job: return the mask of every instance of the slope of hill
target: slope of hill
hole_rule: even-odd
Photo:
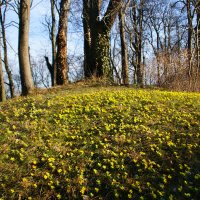
[[[102,88],[83,88],[68,90],[53,91],[49,94],[32,96],[25,98],[20,98],[0,104],[0,199],[31,199],[35,200],[44,199],[161,199],[199,199],[200,193],[200,94],[194,93],[181,93],[150,90],[143,90],[127,88],[106,87]]]

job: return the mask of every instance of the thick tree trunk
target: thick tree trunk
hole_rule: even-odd
[[[21,78],[22,94],[23,95],[27,95],[33,90],[34,86],[32,78],[30,63],[29,58],[29,47],[28,43],[29,39],[29,34],[30,14],[30,0],[21,0],[20,3],[19,22],[19,42],[18,46],[19,58],[20,74]]]
[[[123,12],[122,9],[121,9],[119,13],[119,24],[120,22],[119,26],[120,32],[121,48],[121,52],[122,66],[122,77],[123,83],[124,85],[128,85],[129,84],[129,80],[128,63],[128,57],[126,41],[125,36],[125,17]]]
[[[83,0],[83,21],[84,39],[84,75],[86,79],[91,77],[92,75],[92,70],[91,53],[91,36],[89,22],[89,0]]]
[[[69,10],[70,0],[61,0],[60,6],[59,23],[57,39],[57,49],[56,62],[57,74],[56,72],[57,78],[57,84],[59,85],[63,85],[68,83],[68,71],[67,52],[67,28],[68,26],[67,21]]]
[[[98,31],[98,33],[97,37],[95,41],[95,47],[94,51],[95,55],[95,72],[97,77],[104,77],[111,78],[112,74],[110,58],[110,43],[109,32],[103,31]]]
[[[89,7],[88,11],[89,21],[89,27],[91,40],[90,45],[90,65],[91,77],[98,77],[103,73],[103,69],[101,73],[100,71],[102,69],[98,69],[97,59],[98,53],[99,38],[99,32],[102,32],[102,26],[100,22],[99,15],[101,3],[99,0],[94,0],[96,1],[89,0],[89,4],[88,2]]]
[[[2,31],[3,46],[4,54],[4,63],[7,75],[8,75],[9,84],[10,94],[12,99],[15,95],[14,82],[13,83],[12,73],[9,66],[8,62],[7,49],[6,35],[5,28],[5,19],[3,19],[2,11],[2,7],[0,7],[0,20]],[[5,18],[5,13],[4,16]]]
[[[133,6],[133,18],[134,24],[135,40],[135,44],[136,64],[136,68],[137,84],[142,87],[143,87],[143,77],[142,60],[142,45],[143,27],[143,1],[142,1],[137,13],[136,5]],[[138,12],[138,17],[137,15]]]
[[[100,10],[102,2],[102,0],[98,0],[92,1],[93,0],[89,0],[87,1],[83,1],[84,5],[85,16],[88,16],[89,28],[88,30],[90,31],[89,37],[90,41],[85,45],[86,49],[89,48],[91,49],[88,52],[90,63],[87,65],[89,66],[85,72],[89,77],[95,76],[96,77],[106,77],[111,78],[112,74],[109,49],[110,51],[110,37],[109,37],[111,29],[116,17],[118,12],[121,7],[121,0],[110,0],[110,1],[105,14],[101,20],[100,21],[99,15],[100,17]],[[87,57],[87,53],[85,50],[85,58]],[[84,63],[88,63],[86,59]],[[86,6],[87,4],[88,8]]]
[[[6,95],[5,90],[4,79],[2,65],[1,52],[0,53],[0,102],[2,102],[6,101]]]
[[[140,5],[140,7],[138,11],[139,19],[139,27],[138,44],[138,70],[137,74],[138,78],[138,85],[142,87],[144,86],[144,82],[143,78],[144,68],[143,70],[144,66],[142,64],[142,49],[143,33],[143,26],[144,10],[144,0],[141,0]]]
[[[200,62],[199,64],[200,60],[200,1],[197,1],[195,6],[196,14],[196,48],[197,64],[197,68],[200,68]]]
[[[197,70],[199,73],[200,67],[200,3],[198,4],[197,13]],[[197,74],[198,76],[198,73]]]
[[[195,73],[194,87],[193,87],[195,92],[196,88],[198,91],[198,85],[197,87],[199,80],[200,64],[200,1],[197,1],[196,5],[195,6],[197,18],[196,21],[197,19],[196,24],[197,24],[196,29],[196,57],[197,63]]]

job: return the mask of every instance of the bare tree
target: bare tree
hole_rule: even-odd
[[[0,102],[6,101],[6,95],[5,91],[4,80],[2,67],[2,63],[0,60]]]
[[[83,23],[84,35],[84,74],[85,78],[90,78],[92,74],[92,63],[90,57],[91,59],[91,37],[90,33],[89,16],[90,18],[89,13],[90,6],[89,3],[90,3],[89,0],[83,0],[83,20],[82,18]]]
[[[148,16],[147,20],[148,30],[148,34],[146,38],[151,46],[153,53],[152,58],[154,61],[154,64],[156,59],[157,77],[157,85],[160,86],[168,85],[169,86],[173,76],[177,73],[178,69],[180,71],[181,67],[177,67],[179,61],[179,66],[181,66],[181,59],[183,48],[186,42],[184,38],[186,34],[186,25],[184,24],[186,20],[186,16],[180,12],[180,9],[175,7],[175,4],[171,4],[163,0],[159,2],[155,0],[151,2],[151,3],[148,7]],[[174,60],[175,56],[180,58],[176,61]],[[155,55],[155,60],[153,59]]]
[[[192,73],[192,66],[191,62],[192,56],[192,45],[193,29],[193,17],[191,5],[191,0],[186,0],[184,3],[186,7],[187,12],[187,16],[188,30],[188,39],[187,43],[188,55],[188,74],[190,79],[191,79]]]
[[[52,51],[52,62],[53,74],[52,78],[53,77],[52,85],[56,85],[56,70],[57,72],[56,65],[56,24],[55,9],[55,0],[50,0],[51,4],[51,14],[52,22],[51,31],[51,35]]]
[[[57,38],[57,46],[56,63],[57,73],[56,71],[57,79],[57,84],[60,85],[67,84],[68,82],[68,71],[67,54],[67,31],[68,25],[67,20],[69,12],[70,0],[61,0],[60,6],[59,17],[58,31]]]
[[[44,88],[49,88],[51,86],[50,81],[50,79],[48,71],[45,67],[45,60],[39,56],[38,55],[38,60],[36,57],[36,59],[32,57],[31,58],[31,69],[34,83],[35,87],[39,88],[46,87]]]
[[[19,58],[19,62],[20,72],[22,91],[22,95],[26,95],[30,93],[33,90],[34,86],[32,78],[30,63],[29,54],[29,44],[28,46],[29,40],[29,34],[30,14],[30,0],[21,0],[20,3],[19,22],[19,42],[18,46]]]
[[[2,66],[1,51],[1,47],[0,50],[0,102],[6,101],[6,95],[5,90],[4,79]]]
[[[143,53],[142,55],[144,43],[144,14],[145,10],[146,0],[139,0],[141,1],[133,0],[131,4],[131,8],[128,15],[129,19],[128,21],[129,21],[126,25],[126,30],[129,36],[130,48],[132,52],[131,61],[131,65],[133,66],[134,70],[134,83],[142,87],[144,83],[144,72],[142,58],[143,60]]]
[[[7,9],[8,3],[6,0],[4,3],[4,10],[2,6],[0,8],[0,21],[2,33],[3,44],[4,58],[4,63],[5,67],[8,77],[9,82],[9,86],[11,98],[13,98],[15,95],[15,91],[14,84],[12,76],[12,73],[9,66],[8,60],[8,56],[7,43],[6,36],[5,21]]]
[[[127,3],[123,5],[119,12],[119,26],[120,32],[121,48],[121,52],[122,68],[122,78],[124,86],[129,84],[129,77],[128,60],[128,51],[126,42],[125,31],[125,11],[127,6],[128,8],[130,1],[127,2]]]
[[[195,75],[194,82],[194,90],[196,89],[199,81],[199,77],[200,73],[199,75],[200,67],[200,1],[198,0],[193,0],[192,2],[195,9],[196,16],[196,20],[195,35],[195,44],[196,52],[195,50],[196,56],[195,54],[196,60],[196,68],[194,70],[194,74],[195,72],[194,77]]]
[[[56,64],[56,52],[57,54],[56,47],[56,11],[55,13],[56,7],[56,0],[50,0],[51,10],[51,19],[50,19],[46,16],[44,25],[47,27],[49,34],[50,42],[51,40],[52,55],[51,64],[48,57],[46,56],[44,56],[46,63],[48,69],[51,76],[51,80],[52,86],[55,86],[56,84],[56,71],[57,73]]]

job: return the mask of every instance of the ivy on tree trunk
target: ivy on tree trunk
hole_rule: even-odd
[[[83,0],[83,14],[84,36],[84,49],[85,59],[84,66],[85,74],[86,78],[91,78],[92,76],[97,77],[103,77],[112,78],[112,72],[110,58],[110,32],[119,10],[120,10],[122,4],[122,0],[110,0],[106,11],[101,20],[100,17],[100,12],[102,1],[100,0]]]

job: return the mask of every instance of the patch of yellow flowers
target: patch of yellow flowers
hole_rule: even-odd
[[[180,93],[112,88],[92,89],[85,92],[76,94],[60,93],[46,96],[40,95],[23,99],[19,98],[6,105],[5,109],[0,111],[0,122],[1,126],[0,133],[0,171],[0,199],[41,199],[47,198],[60,199],[103,198],[113,199],[196,199],[200,191],[199,187],[200,183],[199,153],[200,149],[200,94]]]

